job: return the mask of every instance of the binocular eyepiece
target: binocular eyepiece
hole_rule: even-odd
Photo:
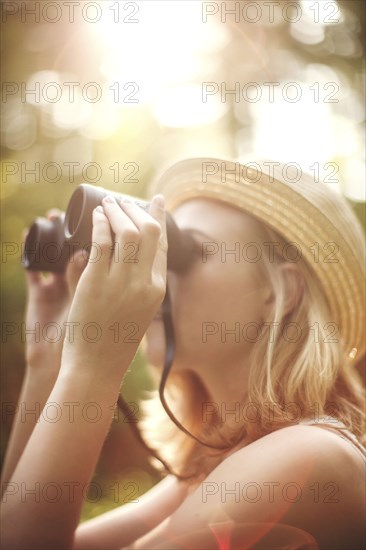
[[[29,270],[37,271],[64,272],[68,262],[75,251],[82,249],[88,250],[92,244],[92,212],[97,206],[102,204],[102,199],[109,194],[118,199],[127,197],[143,209],[148,210],[150,202],[87,184],[81,184],[74,192],[68,204],[65,215],[51,220],[38,217],[31,226],[26,239],[22,259],[23,266]],[[185,271],[197,256],[199,248],[197,242],[192,236],[179,229],[170,214],[166,211],[167,238],[168,242],[167,265],[168,269],[178,272]]]

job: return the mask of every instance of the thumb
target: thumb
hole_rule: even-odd
[[[66,271],[66,279],[69,291],[71,298],[74,296],[79,279],[88,262],[88,257],[86,251],[78,250],[73,256],[69,262]]]

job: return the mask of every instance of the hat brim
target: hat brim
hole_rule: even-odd
[[[316,183],[310,175],[304,173],[299,180],[292,174],[286,179],[278,166],[274,169],[267,161],[261,160],[246,165],[216,158],[191,158],[176,163],[161,174],[150,186],[149,194],[163,193],[167,210],[171,211],[188,200],[200,197],[210,198],[226,203],[252,215],[273,229],[290,243],[295,243],[302,252],[302,256],[317,277],[328,303],[332,319],[344,342],[351,359],[356,363],[366,350],[365,325],[365,287],[364,238],[359,224],[346,200],[323,184]],[[314,256],[314,244],[318,253]]]

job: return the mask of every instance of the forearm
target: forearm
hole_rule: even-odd
[[[137,503],[130,503],[108,512],[81,524],[77,529],[73,549],[77,550],[94,550],[103,548],[118,549],[125,546],[131,545],[145,535],[155,530],[155,528],[174,512],[183,501],[187,494],[187,486],[172,476],[168,476],[139,498]]]
[[[40,414],[44,407],[55,383],[55,375],[45,370],[40,369],[36,370],[27,366],[18,402],[16,405],[12,428],[7,447],[1,478],[1,495],[7,483],[10,479],[23,452],[33,430],[39,419]],[[12,409],[15,403],[10,403]]]
[[[47,417],[41,414],[10,481],[8,490],[3,497],[2,521],[5,528],[3,534],[4,548],[71,548],[75,530],[77,526],[83,501],[84,491],[92,476],[105,438],[110,426],[122,376],[121,372],[107,373],[103,377],[100,372],[75,373],[71,370],[66,374],[61,372],[45,406],[49,412]],[[53,421],[50,420],[50,412],[53,407]]]

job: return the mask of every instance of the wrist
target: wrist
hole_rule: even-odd
[[[110,347],[107,352],[103,349],[94,348],[91,344],[86,347],[65,343],[62,354],[60,372],[66,375],[78,377],[85,377],[91,380],[97,380],[101,382],[110,379],[115,380],[119,379],[121,380],[135,357],[138,347],[135,343],[118,347],[114,349]]]
[[[65,354],[61,362],[61,366],[57,381],[61,380],[69,384],[79,384],[86,388],[90,388],[93,392],[93,388],[104,389],[119,387],[127,371],[131,361],[124,361],[120,359],[118,362],[106,360],[106,358],[96,356],[90,357],[76,358]]]
[[[83,410],[85,406],[93,405],[100,413],[100,417],[112,419],[118,398],[124,374],[94,373],[92,371],[86,372],[85,369],[78,369],[74,366],[64,365],[60,372],[52,393],[57,394],[60,399],[60,404],[64,401],[72,402],[78,404],[79,409]],[[68,396],[65,399],[60,396]]]

